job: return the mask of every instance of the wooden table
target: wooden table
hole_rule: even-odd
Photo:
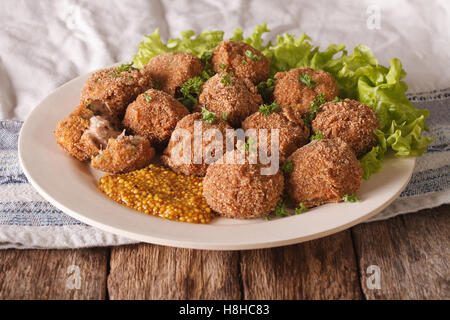
[[[181,249],[145,244],[117,247],[74,250],[10,250],[0,251],[0,299],[7,299],[450,299],[450,204],[441,207],[399,217],[386,221],[362,224],[334,235],[305,243],[278,248],[248,251],[220,252]]]

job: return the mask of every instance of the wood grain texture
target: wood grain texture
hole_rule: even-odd
[[[167,247],[145,244],[112,248],[110,263],[110,271],[108,282],[109,298],[115,299],[241,299],[239,280],[239,252],[223,252],[192,250]]]
[[[325,238],[286,247],[241,252],[241,269],[244,295],[244,299],[361,299],[362,295],[358,277],[358,273],[350,231],[348,230]]]
[[[361,285],[366,299],[450,299],[450,204],[436,208],[394,218],[386,221],[364,224],[354,227],[352,231],[361,275]],[[380,289],[376,289],[374,278],[374,271],[367,272],[367,268],[372,265],[379,266],[381,276]]]
[[[0,250],[0,299],[65,299],[106,299],[106,282],[108,255],[109,249],[100,249],[60,250]]]

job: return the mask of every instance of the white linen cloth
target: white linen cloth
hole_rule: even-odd
[[[361,43],[368,45],[382,64],[387,65],[392,57],[399,58],[408,74],[406,81],[412,94],[450,88],[450,1],[408,1],[404,0],[366,1],[283,1],[243,0],[215,1],[211,0],[187,1],[105,0],[99,1],[79,0],[0,0],[0,119],[13,119],[24,120],[28,114],[42,99],[59,86],[75,77],[120,61],[130,61],[144,35],[152,33],[158,27],[163,39],[178,37],[180,32],[189,29],[199,32],[206,29],[227,31],[225,37],[231,36],[234,27],[240,27],[249,35],[255,26],[266,21],[273,32],[266,39],[274,39],[274,35],[286,32],[298,35],[304,32],[310,36],[315,44],[325,47],[332,43],[345,43],[348,50],[352,50],[354,45]],[[0,227],[0,248],[72,248],[131,243],[132,241],[84,225],[56,226],[32,226],[11,225]],[[413,202],[410,198],[400,199],[374,219],[384,219],[394,215],[418,210],[449,202],[448,189],[437,194],[418,197]],[[40,197],[28,184],[27,194],[35,201],[39,201]],[[435,167],[445,166],[448,153],[442,153]],[[443,174],[448,178],[448,170]],[[0,199],[7,197],[5,192]]]

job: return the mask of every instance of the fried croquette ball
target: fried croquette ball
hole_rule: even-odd
[[[81,161],[85,161],[98,154],[99,149],[106,147],[108,139],[117,137],[120,133],[111,121],[101,116],[95,116],[93,111],[87,106],[80,106],[67,117],[58,123],[54,133],[58,144],[67,152],[76,158]]]
[[[88,130],[90,126],[90,120],[79,116],[69,116],[58,122],[58,123],[54,132],[56,139],[57,143],[68,153],[77,159],[81,161],[85,161],[89,159],[92,155],[92,153],[81,140],[84,132]]]
[[[219,73],[212,77],[202,86],[202,90],[198,100],[200,105],[206,107],[208,111],[212,112],[219,116],[226,113],[228,123],[234,127],[240,127],[243,120],[258,110],[260,105],[263,103],[262,97],[258,94],[257,89],[248,79],[241,79],[233,76],[227,73]],[[198,107],[194,108],[198,112]]]
[[[139,135],[148,139],[152,146],[162,146],[170,139],[171,135],[177,124],[177,122],[190,113],[185,106],[167,93],[159,90],[151,89],[141,95],[127,108],[125,116],[122,122],[123,126],[135,135]]]
[[[307,207],[312,207],[334,202],[341,202],[344,195],[352,195],[359,191],[362,182],[363,170],[353,151],[345,142],[338,138],[334,139],[329,139],[315,140],[299,149],[288,158],[293,164],[293,170],[287,174],[286,181],[286,190],[293,201],[297,204],[303,203]]]
[[[155,151],[151,146],[147,139],[139,136],[126,136],[123,134],[115,139],[109,139],[107,147],[105,150],[99,152],[97,156],[92,159],[91,164],[93,168],[109,173],[116,174],[129,172],[141,169],[149,165],[155,156]]]
[[[286,72],[280,72],[275,75],[276,80],[273,95],[275,100],[282,107],[289,119],[301,119],[310,109],[311,103],[322,93],[326,102],[334,100],[339,94],[338,86],[332,75],[325,71],[321,70],[315,70],[305,67],[298,69],[292,69]]]
[[[162,54],[151,59],[147,65],[143,69],[150,73],[154,82],[158,84],[158,89],[159,89],[173,96],[176,96],[183,83],[192,78],[201,76],[203,70],[203,66],[200,59],[189,53],[176,52],[174,53],[168,53]]]
[[[330,102],[322,105],[321,110],[312,123],[312,130],[316,132],[321,131],[324,138],[332,138],[339,137],[349,145],[353,150],[358,158],[367,152],[377,144],[377,138],[373,130],[380,129],[379,120],[375,111],[371,108],[355,100],[346,99],[341,102]]]
[[[286,118],[283,112],[277,111],[267,115],[257,112],[248,117],[242,124],[242,128],[247,131],[247,130],[254,129],[259,130],[255,133],[259,137],[262,137],[260,130],[265,128],[267,131],[267,145],[268,155],[270,155],[271,147],[271,136],[272,130],[277,129],[278,131],[278,143],[280,163],[284,163],[291,154],[299,148],[308,143],[310,132],[308,127],[304,125],[303,121],[300,119],[296,122],[291,121]]]
[[[131,67],[125,68],[123,66],[106,69],[93,73],[83,87],[81,97],[81,105],[90,105],[92,101],[99,100],[103,102],[108,109],[101,114],[120,118],[123,116],[128,105],[135,100],[138,95],[152,87],[152,82],[150,74],[144,70],[138,70]]]
[[[195,113],[186,116],[179,121],[171,138],[168,146],[165,150],[161,158],[162,162],[176,172],[181,172],[186,175],[204,176],[209,165],[226,152],[227,144],[227,140],[226,129],[233,129],[227,122],[221,119],[217,118],[211,123],[204,121],[201,113]],[[199,143],[194,143],[195,124],[199,128],[197,133],[202,135],[197,139],[201,139]],[[216,130],[221,135],[222,141],[216,140],[215,133],[209,130]],[[189,152],[186,160],[183,157],[183,152]],[[195,155],[199,155],[199,160],[195,160]],[[179,130],[186,130],[185,135]],[[220,153],[217,156],[216,151]],[[211,135],[206,133],[211,132]]]
[[[265,175],[261,174],[262,165],[258,164],[249,164],[247,160],[243,165],[236,162],[233,164],[227,162],[228,154],[225,154],[223,160],[216,162],[208,167],[206,175],[203,182],[203,194],[209,206],[218,214],[225,217],[243,219],[261,217],[265,216],[274,210],[276,206],[280,201],[284,186],[284,177],[279,169],[275,175]],[[232,157],[240,152],[232,151]]]
[[[217,46],[212,55],[211,63],[215,72],[218,73],[224,70],[234,73],[238,78],[246,78],[256,84],[266,80],[269,76],[270,70],[270,62],[261,52],[244,42],[230,41],[224,41]]]

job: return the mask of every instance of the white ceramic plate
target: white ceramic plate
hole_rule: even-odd
[[[384,164],[382,171],[364,183],[358,196],[362,202],[351,203],[330,204],[313,209],[305,214],[267,221],[261,219],[241,221],[217,217],[211,225],[197,225],[170,221],[136,212],[118,204],[104,196],[96,187],[97,180],[103,174],[69,156],[56,144],[53,132],[57,122],[69,114],[78,105],[81,89],[88,75],[73,80],[59,88],[34,109],[24,124],[19,137],[19,155],[21,164],[28,179],[43,197],[65,213],[85,223],[116,234],[140,241],[164,245],[189,248],[219,250],[230,250],[264,248],[292,244],[314,239],[344,230],[369,218],[388,206],[401,192],[406,186],[412,174],[415,164],[415,158],[401,159],[388,159]]]

